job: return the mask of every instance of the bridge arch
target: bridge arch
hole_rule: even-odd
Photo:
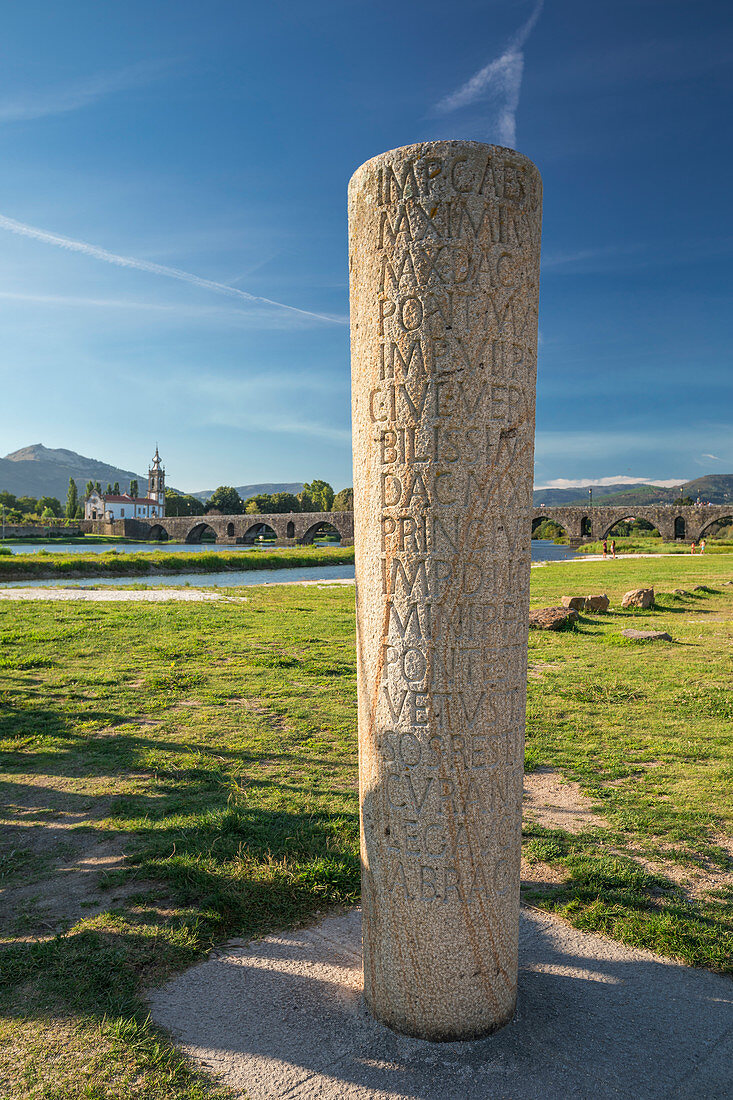
[[[684,541],[686,536],[686,525],[684,517],[678,516],[674,519],[674,539]]]
[[[326,520],[312,524],[305,532],[300,540],[302,544],[311,544],[320,536],[328,536],[330,540],[335,536],[340,544],[342,540],[342,534],[333,524]]]
[[[186,543],[198,543],[205,539],[206,541],[218,541],[218,536],[216,530],[206,522],[202,521],[195,524],[188,532],[185,539]],[[213,534],[213,540],[209,538]]]
[[[556,526],[559,530],[559,535],[553,537],[566,537],[569,533],[565,524],[562,520],[551,513],[543,512],[534,515],[531,524],[531,532],[532,538],[536,537],[535,533],[540,526],[544,521],[548,521]]]
[[[227,523],[226,530],[226,534],[228,538],[234,537],[235,533],[235,527],[234,522],[231,521]]]
[[[609,520],[607,516],[603,525],[604,529],[602,534],[597,537],[604,539],[615,534],[615,537],[626,537],[614,530],[618,524],[623,523],[627,524],[641,521],[648,525],[649,530],[645,537],[658,537],[661,533],[655,523],[656,516],[645,516],[642,511],[636,510],[634,515],[617,515]],[[656,530],[656,535],[652,534]]]
[[[249,527],[245,532],[243,538],[244,543],[248,545],[253,545],[258,539],[271,538],[277,540],[277,535],[275,529],[267,523],[259,519]]]
[[[710,520],[701,527],[698,538],[709,538],[713,529],[720,527],[733,525],[733,514],[719,516]]]
[[[154,523],[149,529],[147,533],[147,537],[149,540],[162,541],[167,541],[170,536],[168,531],[164,525],[160,523]]]
[[[291,520],[287,522],[286,534],[286,538],[291,539],[295,537],[295,523]]]

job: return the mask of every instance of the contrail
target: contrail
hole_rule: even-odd
[[[262,304],[320,321],[335,324],[347,324],[346,320],[338,317],[309,311],[247,292],[182,270],[117,254],[82,241],[74,240],[0,215],[0,227],[16,234],[89,256],[116,266],[134,269],[178,280],[200,288],[252,303]]]
[[[512,38],[501,56],[487,64],[456,90],[443,98],[434,106],[438,113],[448,113],[469,105],[481,97],[492,97],[498,101],[498,116],[497,127],[499,140],[512,147],[516,141],[516,119],[524,67],[524,56],[522,48],[537,22],[542,11],[544,0],[538,0],[529,18]]]

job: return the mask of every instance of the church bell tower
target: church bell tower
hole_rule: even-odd
[[[164,515],[165,497],[165,468],[161,463],[157,443],[156,449],[152,464],[148,472],[148,498],[155,501],[164,510],[159,514]]]

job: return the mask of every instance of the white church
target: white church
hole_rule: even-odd
[[[137,518],[162,518],[165,514],[165,468],[161,463],[157,445],[152,464],[148,472],[148,492],[146,497],[133,497],[128,494],[104,494],[95,489],[85,498],[85,519],[110,521],[118,519]]]

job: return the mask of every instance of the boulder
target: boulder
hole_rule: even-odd
[[[561,630],[578,620],[578,612],[572,608],[558,607],[548,607],[530,610],[529,615],[529,628],[557,631]]]
[[[585,597],[579,596],[562,596],[561,601],[562,607],[572,609],[579,612],[585,610]]]
[[[668,633],[660,631],[645,631],[633,629],[626,629],[621,632],[624,637],[637,641],[672,641],[673,639]]]
[[[607,611],[610,605],[609,597],[605,594],[586,596],[584,604],[585,611],[596,612],[603,612]]]
[[[622,608],[636,608],[647,609],[654,606],[654,588],[641,589],[631,590],[624,595],[622,601]]]

